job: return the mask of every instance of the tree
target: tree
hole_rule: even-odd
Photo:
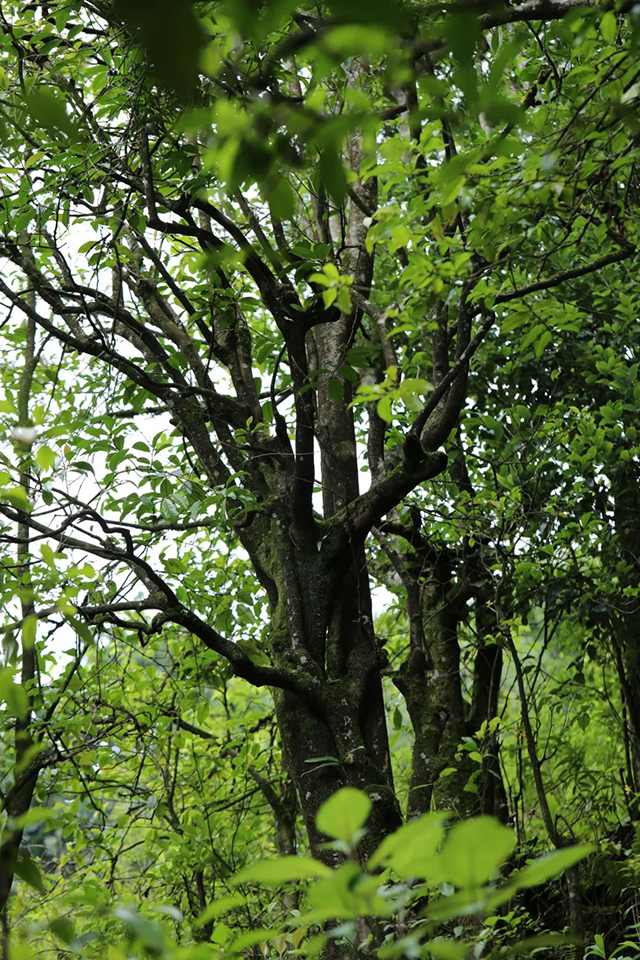
[[[63,620],[90,643],[96,629],[149,644],[193,638],[214,655],[219,684],[232,674],[272,693],[286,769],[295,786],[312,849],[326,859],[314,821],[320,805],[342,785],[364,789],[374,801],[363,857],[402,821],[388,746],[383,676],[392,679],[405,701],[414,734],[409,814],[429,810],[434,797],[460,813],[507,811],[494,734],[478,775],[461,747],[496,719],[503,655],[520,599],[499,572],[505,536],[530,535],[526,511],[506,513],[487,497],[484,430],[498,438],[511,400],[533,406],[531,385],[523,374],[522,397],[495,393],[515,337],[541,361],[556,342],[572,343],[596,318],[579,310],[585,290],[627,282],[636,248],[637,219],[627,205],[636,188],[636,17],[622,9],[556,0],[482,9],[411,4],[147,3],[6,3],[2,19],[4,204],[0,250],[7,268],[0,280],[7,350],[33,336],[36,444],[4,459],[3,540],[27,557],[7,584],[7,604],[16,584],[37,608],[14,612],[12,630]],[[392,664],[376,631],[372,587],[376,579],[402,593],[410,636]],[[56,742],[34,671],[22,675],[32,712],[25,714],[31,743]],[[21,416],[14,367],[6,366],[4,409],[8,422]],[[19,477],[31,472],[28,503]]]

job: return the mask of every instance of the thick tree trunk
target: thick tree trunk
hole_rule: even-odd
[[[312,850],[326,860],[329,854],[320,847],[325,838],[316,830],[315,817],[320,805],[341,786],[348,785],[366,791],[374,802],[360,852],[365,858],[389,832],[402,822],[393,787],[381,677],[386,660],[375,638],[367,561],[362,540],[342,539],[338,549],[318,545],[319,528],[311,522],[301,526],[294,507],[285,537],[279,536],[278,555],[279,571],[271,574],[278,587],[272,611],[281,636],[275,636],[274,659],[288,658],[298,643],[308,672],[319,681],[320,695],[310,701],[284,690],[275,691],[276,711],[287,767],[296,787]],[[355,307],[328,323],[318,324],[308,335],[305,351],[322,370],[332,371],[331,378],[343,381],[344,401],[337,404],[328,393],[328,377],[319,385],[313,418],[320,451],[324,523],[333,525],[341,513],[348,521],[348,507],[359,495],[359,469],[353,414],[350,404],[353,385],[337,371],[363,317]],[[353,278],[354,287],[366,295],[373,276],[373,257],[366,247],[367,222],[364,210],[375,210],[377,199],[376,179],[354,182],[353,193],[359,200],[348,205],[346,243],[341,256],[342,271]],[[348,143],[348,163],[357,178],[364,156],[361,134],[353,134]],[[364,62],[354,61],[349,84],[356,87],[368,69]]]
[[[281,690],[275,692],[277,718],[287,767],[298,792],[302,813],[312,848],[319,853],[324,838],[315,828],[315,816],[322,803],[342,786],[349,785],[368,792],[374,802],[367,835],[362,844],[362,853],[368,855],[388,832],[399,826],[401,819],[393,787],[380,672],[386,661],[373,635],[367,583],[358,578],[361,589],[357,590],[356,573],[350,559],[348,568],[342,576],[338,565],[331,563],[329,569],[316,564],[304,575],[301,562],[297,565],[297,583],[301,587],[300,608],[305,629],[304,646],[309,653],[310,669],[321,677],[321,694],[317,702],[306,701],[294,693]]]
[[[413,816],[426,812],[434,805],[451,811],[460,816],[490,813],[504,820],[507,816],[506,796],[499,767],[497,737],[494,732],[484,738],[482,766],[462,748],[466,738],[477,735],[484,722],[488,722],[497,715],[502,658],[502,650],[491,635],[492,613],[482,598],[475,598],[477,649],[474,665],[472,698],[470,704],[464,701],[460,665],[459,629],[465,609],[461,603],[452,580],[452,570],[445,553],[440,553],[430,567],[424,566],[421,573],[424,583],[417,582],[408,590],[409,606],[419,604],[419,618],[410,610],[412,624],[411,653],[395,682],[404,697],[414,730],[413,765],[407,815]]]
[[[474,666],[473,689],[468,722],[469,733],[476,736],[485,721],[488,726],[498,715],[500,685],[503,665],[503,649],[499,641],[495,609],[481,598],[476,600],[475,609],[476,636],[478,645]],[[488,728],[484,738],[482,772],[479,781],[478,808],[477,812],[492,815],[506,824],[509,816],[508,802],[499,760],[499,737],[497,731]]]
[[[320,717],[302,703],[296,696],[279,690],[276,695],[276,710],[286,763],[297,789],[304,821],[313,854],[326,861],[333,862],[335,858],[321,847],[327,838],[316,829],[315,819],[318,809],[334,792],[344,786],[351,786],[367,792],[373,801],[372,811],[367,824],[367,834],[360,844],[360,855],[365,859],[371,854],[385,836],[401,825],[401,816],[392,786],[386,774],[367,751],[356,711],[347,706],[347,698],[337,691],[335,698],[335,708],[327,717]],[[351,744],[359,743],[356,747],[344,753],[345,734]]]
[[[414,730],[413,765],[407,815],[412,816],[428,811],[434,803],[462,815],[468,814],[472,805],[472,795],[464,790],[472,771],[466,761],[456,761],[456,754],[466,730],[460,675],[460,653],[457,634],[459,619],[454,605],[448,595],[451,588],[451,570],[445,556],[440,554],[420,592],[422,618],[421,645],[414,643],[408,660],[395,682],[404,697]],[[440,779],[440,774],[448,768],[456,771]]]

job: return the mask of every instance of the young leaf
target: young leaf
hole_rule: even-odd
[[[591,844],[580,844],[554,851],[529,863],[510,878],[510,883],[519,889],[526,888],[540,884],[560,875],[563,871],[591,854],[596,848]]]
[[[320,808],[316,817],[316,824],[319,830],[328,836],[346,843],[352,843],[357,833],[364,825],[372,807],[371,801],[366,794],[353,788],[346,787],[341,789],[325,802]]]
[[[464,889],[481,885],[492,878],[499,867],[513,851],[516,841],[514,832],[489,816],[481,816],[456,825],[449,834],[441,853],[442,880]]]
[[[273,885],[285,882],[307,879],[316,879],[331,874],[330,868],[319,861],[309,858],[293,856],[287,856],[276,859],[259,861],[244,868],[233,879],[234,884],[252,883],[268,885]]]
[[[391,423],[392,417],[392,399],[390,395],[384,395],[377,403],[376,408],[379,417],[387,423]]]
[[[37,451],[35,457],[38,465],[42,471],[52,469],[55,464],[56,458],[56,454],[47,446],[41,446]]]
[[[603,38],[609,43],[613,43],[616,37],[618,28],[617,17],[612,11],[608,11],[603,15],[600,26]]]
[[[432,874],[437,861],[436,852],[444,836],[444,825],[446,814],[434,812],[407,823],[385,838],[368,861],[369,870],[381,867],[390,867],[402,878],[419,878],[428,879]]]

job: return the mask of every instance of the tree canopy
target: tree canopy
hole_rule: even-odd
[[[640,519],[638,321],[640,14],[632,4],[544,0],[497,2],[225,0],[5,0],[0,8],[0,376],[0,522],[2,634],[0,673],[0,907],[4,960],[79,955],[86,958],[276,956],[476,957],[537,949],[633,957],[640,777]]]

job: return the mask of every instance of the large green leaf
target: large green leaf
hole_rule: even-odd
[[[356,891],[357,882],[362,878],[362,872],[355,862],[347,862],[336,870],[332,871],[331,875],[314,885],[309,892],[309,903],[316,911],[316,916],[327,919],[348,919],[356,917],[362,909],[362,903]]]
[[[438,868],[437,850],[443,839],[446,814],[433,812],[409,822],[384,839],[369,860],[368,865],[371,870],[380,867],[390,867],[402,878],[413,877],[427,879],[434,875]]]
[[[346,787],[339,790],[321,806],[316,817],[316,824],[319,830],[328,836],[346,843],[352,843],[364,825],[371,810],[372,804],[370,798],[361,791]]]
[[[199,72],[200,55],[205,43],[205,35],[196,15],[194,7],[188,0],[115,0],[116,13],[131,27],[134,36],[142,45],[156,74],[161,81],[183,98],[187,99],[193,96]]]
[[[51,132],[62,132],[68,136],[76,136],[76,130],[75,125],[67,112],[66,102],[61,93],[48,86],[39,86],[33,88],[30,92],[25,94],[25,105],[32,118],[40,125]]]
[[[272,860],[262,860],[243,869],[234,877],[233,884],[252,883],[269,885],[306,879],[316,879],[329,875],[331,872],[329,867],[319,861],[309,858],[293,856],[286,856]]]
[[[519,889],[538,885],[558,876],[565,870],[591,854],[596,848],[591,844],[579,844],[555,851],[532,861],[509,878],[510,883]]]
[[[494,877],[498,869],[514,850],[516,842],[515,832],[504,826],[492,817],[482,816],[456,825],[450,832],[441,852],[439,866],[442,880],[460,887],[477,887]]]
[[[21,854],[17,859],[13,868],[16,875],[27,883],[31,887],[41,893],[45,893],[46,889],[41,871],[37,863],[31,857],[26,854]]]

